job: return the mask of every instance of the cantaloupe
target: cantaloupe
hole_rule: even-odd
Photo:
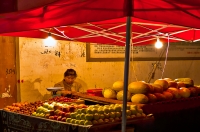
[[[117,81],[113,83],[112,89],[118,92],[119,91],[123,90],[124,88],[124,82],[122,81]]]
[[[123,95],[124,91],[122,89],[121,91],[117,92],[117,100],[123,101],[123,99],[124,95],[123,97],[124,93]],[[131,94],[128,90],[127,92],[127,101],[130,101],[131,99]]]
[[[148,103],[148,97],[144,94],[135,94],[131,97],[131,101],[134,103],[140,104],[144,104]]]
[[[128,91],[132,93],[133,94],[145,94],[149,91],[149,87],[147,83],[139,81],[135,82],[133,82],[128,85]]]
[[[103,93],[104,98],[115,99],[116,99],[116,92],[112,89],[105,89]]]

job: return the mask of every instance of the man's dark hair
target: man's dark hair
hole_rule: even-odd
[[[77,77],[77,74],[75,70],[73,69],[67,69],[64,74],[64,77],[68,76],[72,76]]]

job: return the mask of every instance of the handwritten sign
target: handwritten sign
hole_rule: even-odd
[[[188,43],[180,42],[178,43],[170,43],[169,46],[166,44],[160,49],[156,49],[153,45],[135,46],[131,46],[130,54],[131,58],[135,60],[136,61],[148,61],[165,60],[166,56],[166,52],[168,53],[167,56],[168,60],[200,60],[200,43]],[[86,54],[86,58],[88,62],[93,61],[124,61],[125,53],[125,47],[123,46],[110,45],[106,45],[100,44],[102,45],[96,44],[87,44],[86,49],[87,53]]]

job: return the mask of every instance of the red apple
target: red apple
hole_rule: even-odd
[[[170,86],[167,90],[167,92],[170,92],[173,96],[174,100],[175,99],[181,98],[181,96],[179,92],[179,89],[171,87]]]
[[[156,95],[157,101],[165,101],[166,99],[165,95],[161,93],[154,93],[155,97]]]
[[[183,82],[177,82],[178,88],[182,87],[186,87],[185,83]]]
[[[164,91],[168,89],[168,82],[166,80],[162,79],[159,79],[155,80],[154,84],[158,84],[162,86]]]
[[[186,98],[190,97],[191,92],[190,91],[189,89],[185,87],[181,87],[180,89],[179,87],[179,92],[181,96],[181,97]]]
[[[57,119],[59,121],[61,121],[62,117],[63,116],[58,116]]]
[[[70,112],[74,112],[76,108],[74,107],[76,106],[69,106],[69,110]]]
[[[157,101],[157,97],[153,94],[149,93],[148,95],[147,93],[147,96],[149,100],[150,103],[153,103]]]
[[[70,113],[65,113],[65,117],[67,118],[70,118]]]
[[[49,114],[51,115],[49,116],[54,116],[54,110],[50,110]]]
[[[54,120],[54,116],[49,116],[49,120],[50,119]]]
[[[154,89],[154,93],[162,93],[163,91],[163,87],[161,85],[157,84],[150,84],[152,85]]]
[[[66,122],[66,117],[63,117],[61,120],[61,121]]]
[[[170,87],[178,88],[178,86],[177,82],[173,81],[168,81],[169,88]]]
[[[64,112],[69,112],[69,108],[67,107],[63,107],[62,110]]]
[[[167,101],[168,100],[172,100],[173,98],[173,94],[169,92],[165,91],[163,93],[165,96]]]
[[[58,116],[56,115],[54,115],[54,120],[57,120]]]
[[[195,97],[198,96],[198,90],[194,87],[190,87],[187,89],[189,89],[191,94],[190,95],[191,97]]]

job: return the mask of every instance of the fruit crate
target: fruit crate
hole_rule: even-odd
[[[96,96],[103,97],[102,92],[103,89],[101,88],[96,88],[92,89],[88,89],[87,91],[87,95],[94,96]]]

